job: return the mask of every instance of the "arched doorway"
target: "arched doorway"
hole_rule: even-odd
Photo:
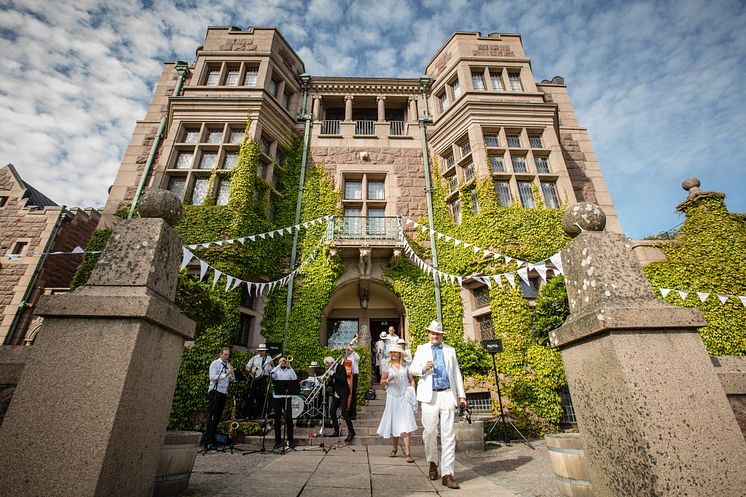
[[[325,316],[320,333],[321,344],[333,347],[342,347],[349,342],[356,332],[360,335],[360,345],[370,346],[377,340],[381,331],[387,329],[390,324],[396,327],[400,337],[406,337],[405,323],[406,310],[402,302],[397,298],[395,294],[374,280],[368,280],[366,287],[365,299],[360,297],[359,280],[352,280],[341,285],[335,289],[325,310]]]

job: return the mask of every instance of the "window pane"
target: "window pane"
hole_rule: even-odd
[[[202,155],[199,167],[201,169],[210,169],[214,167],[217,163],[217,153],[211,152],[204,152]]]
[[[556,184],[552,182],[550,183],[542,182],[541,186],[546,206],[550,208],[559,208],[558,195],[557,196]]]
[[[385,199],[384,181],[370,181],[369,179],[368,184],[368,200],[381,200]]]
[[[184,194],[186,186],[186,178],[182,176],[172,176],[169,180],[167,189],[176,196],[181,199]]]
[[[494,173],[505,172],[505,169],[502,157],[496,156],[489,156],[489,160],[492,172]]]
[[[270,80],[269,89],[269,93],[273,96],[277,97],[277,88],[278,84],[274,79]]]
[[[329,332],[328,347],[334,349],[340,349],[345,347],[353,339],[354,335],[358,333],[358,319],[341,319],[339,320],[330,320],[329,327]]]
[[[478,196],[476,189],[474,189],[471,193],[472,214],[477,215],[478,215],[480,211]]]
[[[193,156],[193,152],[180,151],[178,155],[176,164],[176,168],[181,169],[188,169],[191,167]]]
[[[381,208],[368,208],[368,217],[367,221],[368,225],[368,235],[381,235],[385,234],[385,221],[383,218],[385,215],[385,209]],[[378,219],[371,219],[376,218]]]
[[[497,196],[499,204],[504,207],[510,206],[512,202],[508,182],[506,181],[495,181],[495,187]]]
[[[199,178],[195,180],[191,203],[193,205],[202,205],[206,199],[209,180],[208,178]]]
[[[444,92],[438,97],[440,101],[441,110],[444,111],[448,108],[448,101],[447,94]]]
[[[481,72],[472,72],[471,76],[472,78],[472,84],[474,89],[477,90],[483,90],[485,89],[483,76]]]
[[[482,340],[486,340],[495,339],[494,323],[491,315],[482,316],[476,319],[478,323]]]
[[[456,79],[453,84],[452,87],[453,92],[454,96],[455,99],[459,97],[461,94],[460,83],[458,79]]]
[[[510,135],[506,135],[508,146],[508,147],[515,148],[520,148],[521,146],[520,139],[520,135],[514,134],[508,134]]]
[[[458,180],[457,176],[454,176],[449,179],[449,194],[453,193],[453,192],[457,191],[458,187]]]
[[[538,281],[530,278],[527,284],[523,279],[517,278],[524,297],[531,299],[535,299],[538,294]]]
[[[244,82],[244,86],[249,86],[253,87],[256,86],[258,75],[258,68],[252,68],[248,68],[246,73]]]
[[[230,189],[230,179],[224,178],[219,180],[217,197],[216,202],[217,205],[227,205],[229,197]]]
[[[219,84],[220,75],[220,71],[218,70],[210,70],[206,81],[206,85],[209,86],[218,86]]]
[[[228,86],[237,86],[238,84],[239,74],[239,70],[237,69],[231,69],[227,72],[226,77],[225,85]]]
[[[471,151],[471,150],[469,141],[467,141],[460,145],[461,157],[465,157],[472,152]]]
[[[229,170],[237,166],[238,160],[238,152],[227,152],[225,155],[225,159],[223,169]]]
[[[362,200],[362,181],[355,181],[347,180],[345,183],[345,199],[352,200]]]
[[[229,139],[229,143],[236,144],[240,143],[243,141],[244,135],[244,131],[242,130],[231,130],[230,133]]]
[[[461,222],[461,209],[460,200],[455,200],[451,205],[452,214],[454,219],[455,224],[460,224]]]
[[[208,131],[208,137],[207,142],[213,144],[217,144],[221,143],[222,139],[222,130],[218,129],[212,129]]]
[[[187,143],[193,144],[198,143],[200,134],[199,129],[188,129],[185,131],[184,138],[184,142]]]
[[[362,235],[361,210],[360,208],[348,208],[350,207],[344,209],[344,235],[349,237]]]
[[[445,169],[443,170],[446,170],[453,166],[455,162],[455,158],[452,154],[447,156],[446,156],[444,161],[445,163]]]
[[[475,301],[476,307],[482,307],[490,304],[491,300],[490,301],[489,287],[485,286],[477,288],[473,290]]]
[[[491,70],[490,74],[492,86],[494,91],[503,91],[504,89],[500,72],[492,72]]]
[[[281,102],[283,107],[287,109],[289,104],[289,95],[285,92],[283,92],[282,99],[282,101]]]
[[[520,80],[520,76],[519,73],[509,73],[509,78],[511,86],[512,91],[523,91],[523,88]]]
[[[549,173],[550,171],[549,165],[548,161],[546,157],[535,157],[535,162],[536,168],[538,173]]]
[[[484,137],[484,141],[486,146],[489,147],[499,147],[499,139],[497,134],[485,134]]]
[[[536,206],[531,187],[532,182],[518,182],[518,187],[520,199],[523,207],[530,208],[535,208]]]
[[[465,167],[464,168],[464,177],[465,183],[467,183],[473,180],[475,175],[474,166],[472,162]]]
[[[542,148],[542,143],[541,136],[539,135],[529,135],[529,140],[531,148]]]
[[[528,172],[526,164],[525,157],[511,157],[514,172],[519,173],[523,173]]]

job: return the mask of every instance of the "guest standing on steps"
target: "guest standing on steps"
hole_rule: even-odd
[[[345,442],[351,442],[356,434],[350,416],[348,409],[348,399],[350,395],[350,388],[348,383],[346,370],[343,364],[339,363],[331,373],[332,399],[329,415],[332,421],[334,432],[329,436],[334,437],[340,437],[337,415],[337,409],[341,408],[342,417],[348,429],[348,433]],[[325,357],[324,364],[327,369],[333,366],[336,361],[331,357]]]
[[[385,438],[392,438],[393,447],[389,457],[396,457],[400,436],[403,442],[403,452],[408,463],[413,463],[410,446],[410,434],[417,430],[415,415],[416,399],[414,393],[414,381],[403,359],[403,350],[398,344],[392,346],[389,350],[390,357],[388,362],[383,365],[382,384],[386,385],[386,399],[384,412],[376,433]]]
[[[455,349],[443,343],[444,331],[440,322],[433,320],[427,328],[429,343],[418,346],[409,369],[413,375],[422,376],[417,386],[417,400],[421,401],[423,432],[423,439],[427,461],[429,462],[429,478],[435,481],[438,477],[438,462],[442,477],[442,485],[455,489],[460,488],[454,477],[455,447],[456,443],[454,427],[456,405],[466,406],[466,401],[462,375],[457,360]],[[438,424],[440,424],[442,455],[439,454],[437,443]]]

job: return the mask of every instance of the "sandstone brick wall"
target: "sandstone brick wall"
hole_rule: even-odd
[[[415,218],[426,214],[425,185],[421,152],[418,148],[372,147],[327,147],[311,146],[311,157],[315,163],[323,165],[325,172],[334,179],[337,190],[343,189],[343,173],[386,174],[387,194],[387,203],[394,208],[388,210],[394,215],[400,215]],[[360,156],[360,152],[367,152],[370,160],[363,160]]]
[[[98,224],[101,217],[99,211],[91,210],[72,209],[69,214],[73,218],[63,224],[51,250],[69,252],[77,246],[85,248]],[[63,256],[50,256],[46,260],[37,286],[49,288],[68,288],[75,272],[82,261],[82,255],[65,255]]]

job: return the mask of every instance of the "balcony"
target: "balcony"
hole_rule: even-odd
[[[389,132],[391,136],[403,136],[405,133],[405,121],[390,121],[389,126]]]
[[[329,226],[327,237],[330,241],[340,241],[344,244],[352,242],[383,242],[384,245],[397,244],[403,240],[403,229],[400,217],[374,217],[352,216],[335,216],[332,223]]]
[[[340,126],[340,120],[322,120],[321,133],[323,135],[341,135]]]
[[[371,136],[375,135],[375,121],[371,120],[355,120],[355,130],[354,134],[357,135]]]

